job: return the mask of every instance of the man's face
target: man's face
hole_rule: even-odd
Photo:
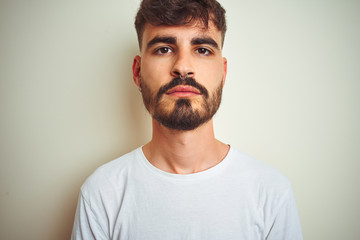
[[[178,130],[192,130],[211,119],[216,112],[220,104],[223,85],[225,80],[227,63],[221,52],[221,33],[211,22],[206,30],[202,25],[191,24],[179,26],[154,26],[146,23],[143,35],[141,52],[141,56],[136,56],[134,60],[133,71],[134,82],[142,89],[143,100],[146,107],[152,117],[168,128]]]

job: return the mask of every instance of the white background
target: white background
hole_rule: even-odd
[[[79,188],[88,175],[99,166],[147,142],[151,135],[150,119],[142,105],[140,95],[132,81],[131,70],[133,56],[138,53],[137,41],[133,23],[139,1],[66,0],[62,1],[38,0],[0,0],[0,154],[0,239],[58,240],[69,239],[71,231]],[[227,12],[228,30],[223,54],[228,58],[228,75],[221,108],[215,118],[216,135],[221,140],[280,169],[292,182],[297,201],[305,240],[354,240],[359,238],[360,199],[359,172],[360,149],[360,94],[360,2],[355,0],[262,0],[221,0]]]

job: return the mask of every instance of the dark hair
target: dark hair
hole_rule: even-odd
[[[222,34],[222,45],[224,41],[226,29],[225,10],[216,0],[142,0],[141,4],[136,16],[135,22],[135,26],[137,33],[139,45],[141,49],[142,36],[144,31],[145,22],[156,26],[163,25],[172,26],[181,25],[185,25],[194,21],[199,21],[207,28],[210,19]]]

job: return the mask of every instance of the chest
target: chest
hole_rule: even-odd
[[[262,213],[259,208],[256,189],[245,184],[231,184],[227,182],[201,182],[196,184],[188,183],[168,183],[157,181],[153,182],[131,184],[123,193],[121,201],[113,205],[112,213],[117,213],[110,217],[111,235],[113,239],[197,239],[263,239],[262,227]]]

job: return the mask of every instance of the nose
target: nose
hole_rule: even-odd
[[[175,58],[173,66],[171,70],[171,74],[173,77],[177,77],[184,78],[187,76],[188,77],[194,77],[195,74],[193,65],[191,57],[191,53],[187,53],[183,51],[179,51]]]

